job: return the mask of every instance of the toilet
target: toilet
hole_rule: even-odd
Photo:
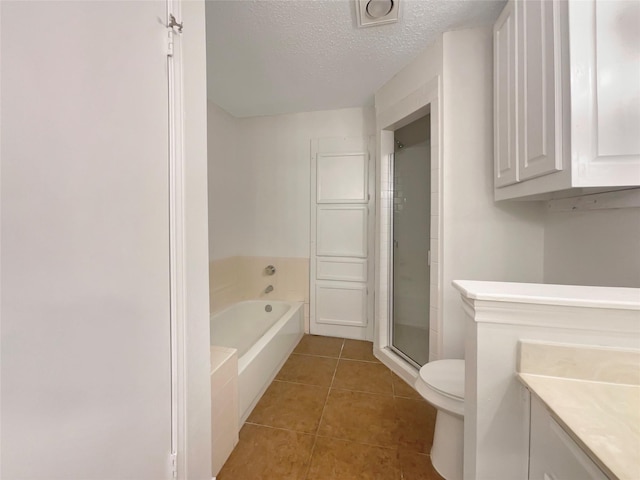
[[[417,392],[437,409],[436,422],[431,456],[432,464],[439,474],[447,480],[463,480],[464,402],[465,364],[464,360],[454,359],[447,359],[427,363],[420,370],[415,385]]]

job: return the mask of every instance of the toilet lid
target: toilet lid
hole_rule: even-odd
[[[439,360],[425,364],[420,370],[419,374],[422,380],[433,389],[438,391],[443,394],[462,400],[464,399],[465,367],[465,360],[453,359],[447,360]]]

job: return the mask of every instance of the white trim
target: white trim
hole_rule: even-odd
[[[175,13],[178,21],[184,24],[184,33],[175,36],[174,61],[179,102],[176,114],[180,144],[176,146],[176,225],[174,239],[178,242],[176,264],[177,297],[180,301],[176,308],[177,360],[177,431],[178,479],[211,477],[212,437],[211,430],[209,285],[207,202],[207,130],[205,0],[173,0],[180,10]]]
[[[437,331],[438,335],[436,342],[430,342],[429,362],[438,359],[442,350],[442,333],[443,277],[442,260],[443,256],[442,241],[442,210],[443,204],[442,183],[442,135],[443,129],[441,101],[442,78],[438,75],[386,109],[377,113],[378,151],[376,166],[376,194],[377,208],[376,261],[377,265],[375,282],[376,308],[376,333],[374,341],[374,351],[377,357],[397,374],[409,382],[413,377],[413,367],[409,367],[404,360],[390,349],[390,310],[392,290],[390,276],[392,269],[390,257],[391,240],[390,236],[391,228],[392,194],[393,174],[389,169],[394,151],[394,131],[429,113],[431,117],[431,158],[432,194],[437,194],[437,202],[431,202],[432,229],[430,242],[435,242],[439,248],[428,248],[437,252],[431,263],[432,277],[437,278],[435,288],[431,284],[430,321],[430,334]]]
[[[316,280],[324,280],[347,281],[368,283],[368,262],[366,258],[341,258],[316,256]],[[349,264],[354,265],[358,265],[361,269],[358,275],[354,275],[335,273],[326,273],[322,267],[323,265],[327,266],[332,264],[335,266],[340,264],[345,265]]]
[[[169,122],[169,198],[170,294],[171,364],[171,454],[175,455],[176,463],[173,475],[177,478],[187,478],[186,447],[186,380],[185,337],[186,315],[186,286],[185,225],[184,144],[183,64],[182,45],[178,33],[174,33],[174,41],[173,54],[167,56]],[[167,0],[167,25],[170,13],[180,22],[182,17],[180,0]]]

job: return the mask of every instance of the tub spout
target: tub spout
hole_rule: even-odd
[[[268,285],[265,290],[264,293],[267,294],[274,290],[274,287],[272,285]]]

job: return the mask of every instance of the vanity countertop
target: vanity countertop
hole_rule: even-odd
[[[519,379],[545,404],[553,417],[596,464],[612,479],[640,479],[640,351],[521,342],[518,370]]]

